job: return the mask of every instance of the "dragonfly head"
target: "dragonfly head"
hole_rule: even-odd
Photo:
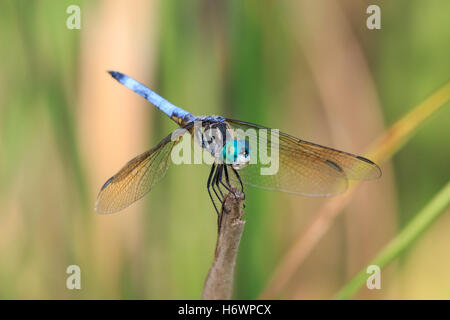
[[[244,140],[239,140],[235,139],[227,142],[223,148],[222,153],[223,161],[227,164],[231,164],[234,169],[238,170],[244,167],[249,164],[251,156],[251,152],[248,141]]]

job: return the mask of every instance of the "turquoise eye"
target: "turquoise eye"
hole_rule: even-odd
[[[238,140],[232,140],[227,142],[223,148],[222,153],[222,157],[225,163],[233,163],[236,161],[238,153]]]
[[[227,142],[223,148],[222,153],[222,159],[225,163],[232,164],[236,163],[239,154],[243,154],[247,159],[250,155],[250,150],[248,142],[244,140],[232,140]]]

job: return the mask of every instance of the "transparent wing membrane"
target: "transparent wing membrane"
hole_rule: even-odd
[[[117,173],[104,184],[98,196],[95,209],[100,213],[113,213],[122,210],[145,195],[165,175],[170,163],[170,154],[177,141],[171,141],[171,135],[163,140],[155,147],[139,155],[130,161]]]
[[[281,132],[273,140],[269,128],[241,121],[226,119],[232,128],[245,132],[247,139],[254,139],[258,141],[258,158],[261,151],[271,156],[271,147],[278,147],[279,153],[279,168],[277,173],[273,175],[261,175],[261,169],[269,164],[263,164],[258,160],[256,164],[251,164],[238,171],[244,183],[251,186],[267,189],[310,196],[328,196],[341,193],[346,190],[348,184],[347,179],[376,179],[382,174],[378,166],[366,158],[301,140]],[[261,134],[261,129],[267,130],[267,134]],[[264,145],[267,150],[260,150]],[[234,179],[234,185],[238,182]]]

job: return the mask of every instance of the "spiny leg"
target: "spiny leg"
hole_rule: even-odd
[[[232,170],[238,179],[240,183],[241,187],[241,191],[244,196],[245,199],[245,196],[244,187],[241,179],[239,174],[236,169],[235,170],[232,166],[231,168]],[[245,202],[243,205],[244,209],[245,207]]]
[[[217,178],[217,185],[220,191],[221,189],[219,183],[224,186],[226,190],[233,194],[233,195],[236,199],[237,196],[235,192],[232,188],[232,186],[230,182],[229,181],[227,169],[227,166],[225,165],[221,165],[220,168],[219,174]],[[222,178],[223,172],[225,172],[226,180],[229,186],[225,185]],[[224,201],[222,204],[222,209],[223,209],[227,212],[225,213],[229,213],[230,210],[225,207],[224,206]]]
[[[224,183],[222,178],[223,174],[226,170],[226,165],[221,165],[221,169],[218,177],[218,183],[219,183],[228,191],[234,194],[234,192]]]
[[[228,165],[225,165],[224,170],[225,174],[225,178],[227,185],[231,188],[232,185],[231,184],[229,180],[228,169]]]
[[[221,176],[222,168],[223,165],[217,165],[213,179],[212,184],[213,189],[217,197],[221,203],[221,211],[218,215],[217,220],[218,228],[218,232],[220,231],[222,218],[222,214],[224,211],[228,213],[228,212],[224,206],[224,202],[225,200],[219,184],[219,180]],[[218,189],[222,197],[223,198],[220,198],[215,189],[216,185]]]
[[[244,193],[244,187],[241,179],[239,174],[238,174],[237,170],[232,167],[231,168],[238,179],[240,183],[241,187],[241,192]]]
[[[225,180],[226,184],[225,185],[221,178],[220,181],[220,182],[226,189],[228,191],[234,195],[236,198],[236,195],[234,191],[232,190],[232,186],[229,180],[228,170],[226,165],[223,166],[223,171],[225,174]]]
[[[214,175],[212,179],[211,184],[213,190],[216,196],[219,200],[221,202],[223,202],[223,200],[219,195],[217,192],[216,187],[216,183],[218,172],[218,166],[219,168],[218,164],[215,170]],[[222,196],[223,198],[223,195]]]
[[[218,190],[220,192],[222,199],[222,203],[224,200],[224,196],[222,191],[220,187],[220,183],[223,169],[223,165],[217,165],[216,173],[215,177],[215,181],[213,183],[215,182],[216,185]]]
[[[215,209],[217,213],[218,217],[220,215],[219,210],[218,210],[213,198],[213,197],[210,190],[211,186],[211,180],[216,167],[215,163],[213,163],[208,179],[207,183],[207,187],[208,193]],[[217,193],[216,194],[217,196]]]

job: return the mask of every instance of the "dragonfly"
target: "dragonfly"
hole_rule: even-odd
[[[224,193],[239,189],[243,193],[246,186],[306,196],[330,196],[342,193],[347,189],[349,180],[371,180],[381,177],[381,170],[375,163],[364,157],[299,139],[288,134],[259,125],[248,122],[226,118],[221,116],[195,116],[189,112],[171,103],[138,81],[122,73],[115,71],[108,71],[113,78],[150,102],[176,123],[183,132],[194,137],[194,142],[210,155],[213,159],[206,186],[208,193],[216,212],[220,215],[219,209],[223,209]],[[171,154],[177,144],[181,141],[180,135],[175,131],[162,140],[159,144],[132,159],[121,169],[104,183],[98,195],[95,210],[100,213],[112,213],[122,210],[141,198],[153,188],[165,175],[171,162]],[[276,154],[277,170],[270,174],[262,174],[262,170],[268,166],[257,155],[272,153]],[[274,131],[276,134],[260,134]]]

